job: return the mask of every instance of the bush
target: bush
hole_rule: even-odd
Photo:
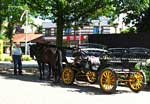
[[[2,61],[2,57],[0,57],[0,61]]]
[[[28,55],[23,55],[22,58],[23,61],[31,61],[33,59]]]
[[[136,29],[133,27],[129,27],[121,31],[121,33],[136,33]]]
[[[150,66],[150,59],[147,59],[146,62],[146,66]]]
[[[4,61],[12,61],[12,57],[10,56],[6,56],[5,58],[4,56]]]
[[[147,83],[150,83],[150,66],[145,63],[146,62],[140,63],[140,62],[136,64],[135,67],[136,70],[143,70],[146,76],[146,79]]]

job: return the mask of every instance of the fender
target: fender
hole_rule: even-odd
[[[146,75],[144,71],[142,70],[137,70],[142,73],[144,77],[144,85],[148,84],[147,83]]]

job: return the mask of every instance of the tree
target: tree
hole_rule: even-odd
[[[90,18],[97,18],[102,15],[105,15],[111,17],[112,20],[119,16],[120,13],[126,13],[128,17],[124,18],[124,23],[128,24],[132,22],[134,24],[138,21],[134,19],[139,16],[141,11],[145,10],[148,6],[149,0],[93,0],[95,1],[91,0],[24,0],[25,3],[31,8],[32,8],[31,11],[39,13],[43,18],[48,18],[52,20],[56,23],[57,27],[57,32],[56,37],[57,37],[56,41],[56,45],[59,47],[61,47],[62,43],[62,39],[63,29],[68,26],[68,27],[72,25],[73,22],[76,26],[73,27],[81,26],[84,23]]]
[[[137,27],[137,32],[150,32],[150,20],[149,22],[150,14],[150,6],[148,9],[140,13],[142,14],[140,16],[135,19],[138,20],[138,21],[135,26]]]
[[[3,22],[6,20],[7,14],[8,6],[10,2],[10,0],[0,0],[0,32],[1,34],[2,26]]]
[[[24,0],[27,5],[31,8],[38,13],[39,13],[43,16],[45,16],[45,18],[49,18],[53,20],[56,24],[57,25],[56,44],[59,47],[63,46],[62,45],[63,29],[66,27],[64,26],[69,26],[73,24],[71,23],[75,23],[77,25],[81,25],[83,23],[99,9],[101,8],[105,8],[106,6],[106,5],[110,4],[111,0],[77,0]]]
[[[133,27],[129,27],[121,31],[121,33],[136,33],[137,32],[135,28]]]
[[[149,0],[114,0],[113,4],[114,6],[113,16],[115,17],[119,16],[117,15],[121,13],[126,13],[127,15],[124,19],[124,23],[125,21],[126,25],[132,23],[134,25],[139,21],[138,17],[140,17],[141,13],[142,12],[146,10],[149,6],[149,2],[150,2]]]
[[[12,48],[12,38],[15,32],[15,26],[19,24],[23,24],[25,21],[25,17],[22,22],[21,20],[20,22],[20,18],[25,8],[26,10],[27,8],[27,6],[22,3],[22,0],[2,0],[1,3],[2,8],[0,12],[0,14],[3,16],[0,16],[1,21],[0,22],[0,27],[2,27],[2,23],[5,21],[7,21],[7,26],[5,28],[6,31],[5,32],[6,37],[9,39],[11,47],[10,45],[10,48]]]
[[[93,0],[44,0],[1,0],[0,3],[0,8],[1,6],[0,13],[0,30],[2,26],[1,23],[5,20],[7,16],[7,20],[11,21],[14,20],[15,25],[18,21],[19,23],[19,14],[20,16],[22,11],[23,13],[24,8],[29,6],[32,13],[34,15],[40,14],[43,18],[48,18],[53,20],[57,25],[57,38],[56,42],[57,46],[61,46],[62,44],[62,39],[63,29],[68,26],[71,26],[75,22],[76,26],[80,26],[84,23],[90,18],[98,18],[98,16],[103,15],[109,16],[112,19],[116,18],[120,13],[127,13],[127,17],[125,18],[124,19],[125,23],[134,23],[134,24],[138,22],[140,20],[136,18],[139,17],[141,13],[141,11],[144,11],[148,6],[149,8],[149,0]],[[13,23],[9,23],[11,24],[7,26],[12,26]]]

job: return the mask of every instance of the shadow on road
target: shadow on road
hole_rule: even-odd
[[[41,85],[46,86],[59,87],[66,88],[68,92],[74,92],[81,93],[85,93],[89,95],[113,95],[111,94],[105,94],[99,87],[99,86],[94,84],[94,85],[87,83],[89,82],[83,82],[77,81],[72,85],[65,85],[61,82],[62,83],[47,83],[46,85],[44,84]],[[116,94],[129,93],[133,92],[132,91],[122,90],[115,90],[117,91],[112,94]]]
[[[16,75],[13,74],[9,72],[0,72],[0,76],[2,76],[6,79],[14,79],[23,81],[34,82],[45,82],[43,81],[38,79],[38,76],[30,74]]]
[[[22,75],[16,75],[18,76],[11,74],[13,73],[6,73],[0,72],[0,76],[2,76],[6,79],[14,79],[23,81],[32,82],[36,82],[41,84],[41,86],[50,86],[56,88],[54,87],[66,88],[68,92],[83,93],[85,93],[89,95],[108,95],[104,93],[103,93],[101,89],[100,89],[98,85],[93,85],[86,82],[74,81],[76,82],[72,85],[64,85],[62,82],[58,83],[54,83],[51,81],[44,80],[40,80],[38,79],[39,77],[37,75],[25,74],[21,76]],[[132,91],[126,90],[120,89],[122,90],[118,89],[120,90],[116,90],[116,92],[112,94],[115,94],[129,93],[133,93]],[[150,91],[150,85],[148,87],[147,85],[143,91]]]
[[[147,84],[143,90],[144,91],[150,92],[150,84],[148,84],[148,86]]]

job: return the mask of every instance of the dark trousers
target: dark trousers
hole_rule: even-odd
[[[17,68],[20,75],[21,73],[22,75],[22,66],[21,55],[13,55],[14,69],[14,74],[17,74]]]

